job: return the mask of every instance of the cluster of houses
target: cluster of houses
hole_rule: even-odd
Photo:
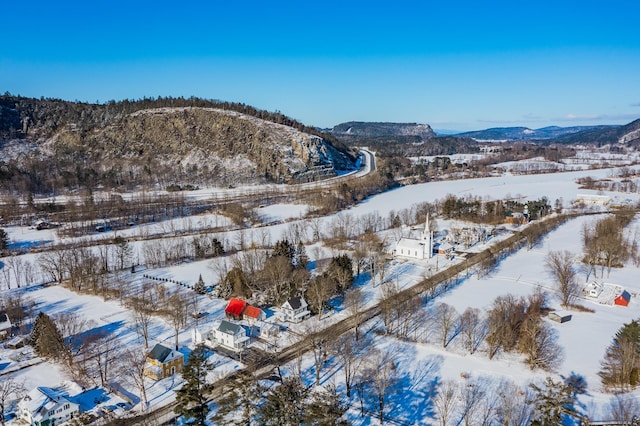
[[[242,299],[232,298],[225,308],[225,318],[213,323],[213,327],[201,335],[196,330],[194,343],[240,352],[249,344],[254,336],[278,335],[280,324],[266,321],[269,314],[264,310],[249,304]],[[46,387],[38,387],[33,389],[18,402],[17,416],[22,423],[38,426],[51,426],[63,424],[79,416],[81,412],[80,405],[64,390]],[[182,372],[185,364],[184,354],[180,351],[159,343],[147,354],[144,372],[146,376],[154,380],[160,380]],[[273,319],[286,322],[301,322],[311,315],[307,302],[303,297],[294,297],[285,302]],[[11,337],[11,323],[6,312],[0,312],[0,341]]]
[[[213,323],[213,326],[206,331],[194,330],[193,343],[202,344],[208,347],[240,352],[250,344],[253,337],[262,336],[276,335],[280,329],[279,325],[266,321],[268,316],[265,310],[251,305],[239,298],[232,298],[228,303],[225,309],[225,318]],[[147,364],[145,368],[145,374],[156,381],[181,372],[184,366],[184,355],[179,351],[157,343],[147,356]],[[311,315],[307,302],[303,297],[295,297],[286,301],[281,307],[276,319],[280,321],[299,323]]]

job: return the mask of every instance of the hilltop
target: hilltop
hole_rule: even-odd
[[[6,189],[25,187],[34,193],[81,187],[131,188],[136,186],[165,187],[170,185],[215,186],[260,183],[288,183],[312,181],[335,175],[341,170],[354,169],[355,156],[336,139],[279,114],[259,110],[245,105],[198,99],[164,98],[91,104],[59,100],[24,98],[5,95],[0,97],[0,158],[6,163],[0,182]]]

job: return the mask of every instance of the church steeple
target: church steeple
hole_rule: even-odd
[[[429,221],[429,213],[427,213],[424,230],[422,233],[422,240],[428,240],[430,236]]]

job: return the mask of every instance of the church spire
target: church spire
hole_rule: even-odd
[[[425,228],[422,234],[422,239],[425,240],[429,239],[430,234],[429,223],[429,213],[427,213],[425,224]]]

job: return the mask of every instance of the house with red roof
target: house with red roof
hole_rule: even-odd
[[[265,320],[266,316],[265,312],[261,309],[250,305],[247,305],[244,310],[243,315],[243,319],[244,319],[250,322],[261,321]]]
[[[237,320],[241,320],[243,317],[243,313],[247,305],[247,303],[241,299],[236,298],[232,298],[228,303],[227,307],[225,309],[225,314],[227,318]]]

